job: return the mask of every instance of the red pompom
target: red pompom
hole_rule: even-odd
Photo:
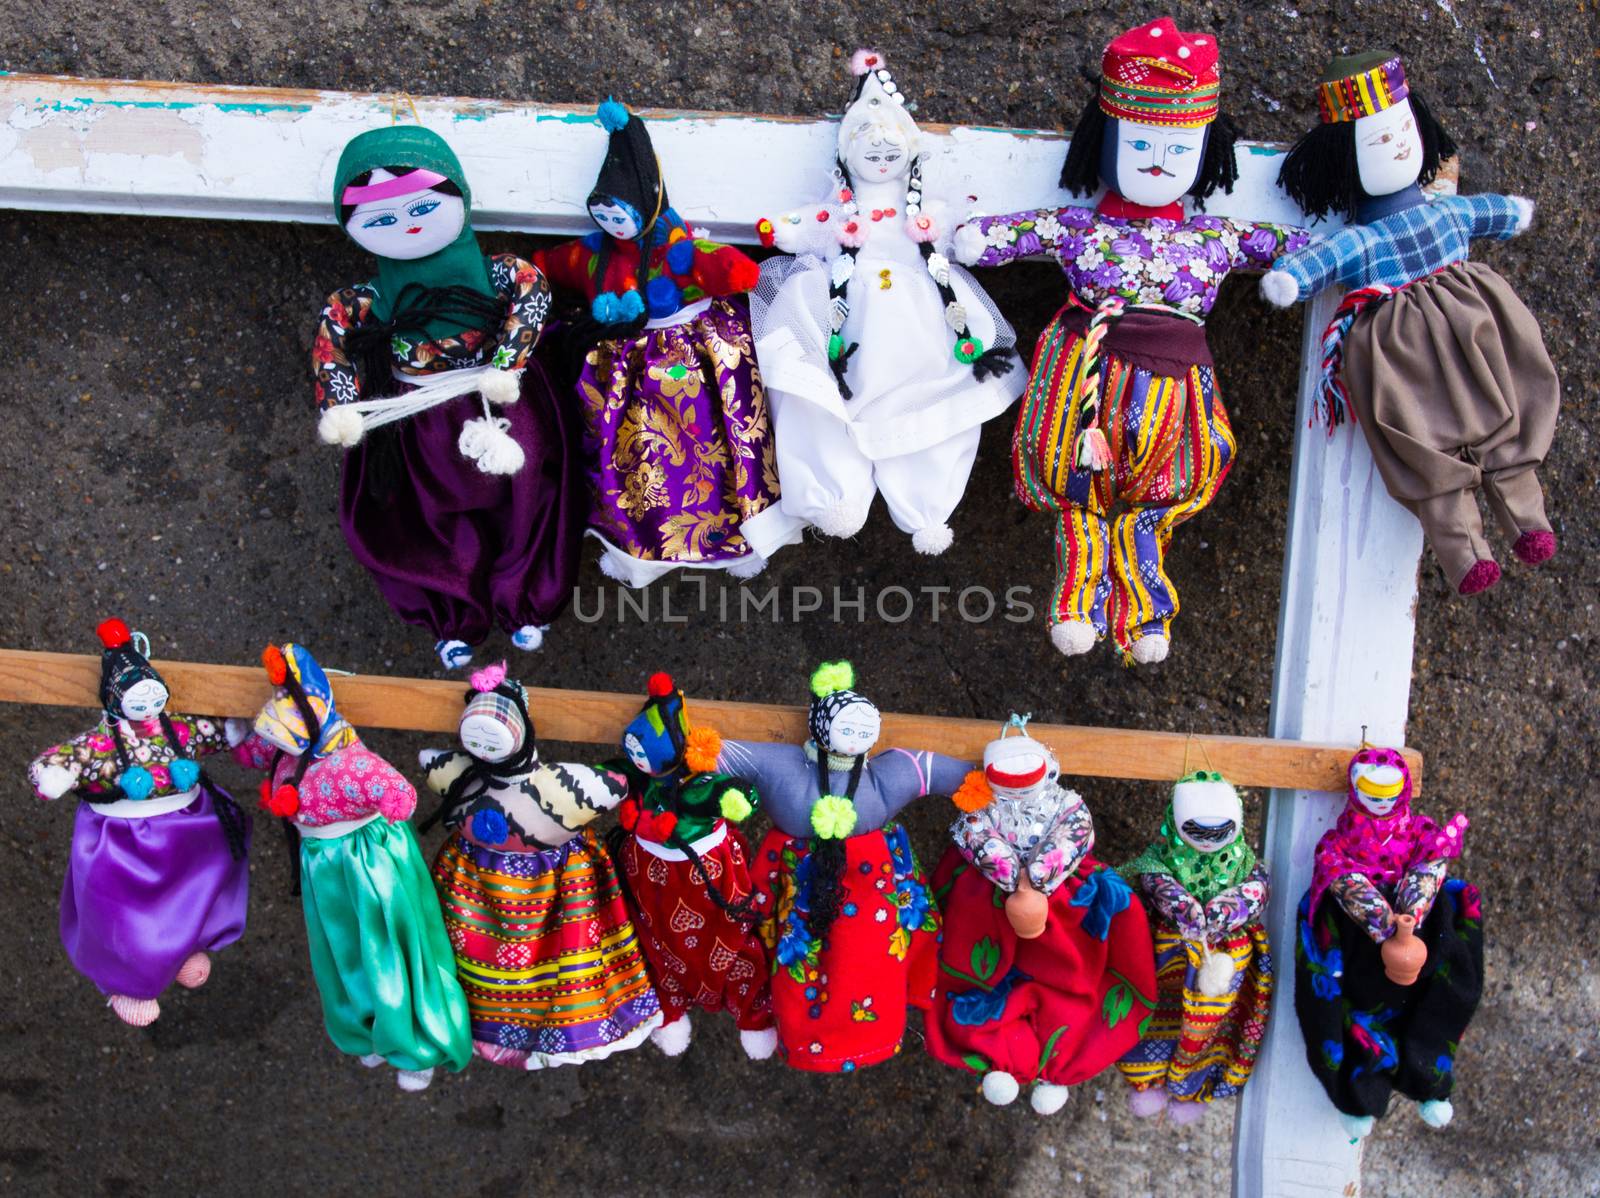
[[[128,645],[131,640],[131,634],[126,624],[120,619],[112,618],[104,621],[97,626],[96,631],[98,637],[106,649],[116,649]]]
[[[638,802],[631,798],[623,801],[618,807],[618,816],[619,822],[624,829],[631,832],[638,825],[640,810]]]
[[[274,815],[285,817],[293,817],[301,807],[297,788],[291,784],[286,783],[276,788],[269,803],[269,808]]]
[[[736,292],[752,291],[759,279],[759,266],[752,260],[745,258],[733,263],[729,270],[728,278],[729,284]]]
[[[280,686],[285,683],[287,676],[287,664],[279,646],[269,644],[262,652],[261,659],[270,681],[276,686]]]
[[[654,819],[654,830],[656,838],[661,842],[669,841],[675,830],[678,819],[677,813],[666,811],[656,815]]]
[[[647,692],[651,697],[662,698],[669,696],[674,692],[675,688],[671,675],[665,672],[657,672],[650,676],[647,686]]]
[[[271,811],[271,801],[272,789],[270,779],[264,777],[260,783],[260,790],[258,804],[262,810]]]

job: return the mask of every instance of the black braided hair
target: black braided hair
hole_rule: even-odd
[[[842,908],[846,891],[843,882],[846,859],[845,837],[812,837],[806,923],[811,935],[820,940],[831,927]],[[820,783],[819,796],[828,794],[831,783],[826,746],[818,746],[817,757]],[[853,801],[865,759],[858,756],[853,759],[845,796]]]
[[[307,730],[307,743],[304,751],[298,755],[290,784],[298,791],[311,764],[316,743],[321,734],[322,725],[301,684],[292,671],[286,671],[283,684],[301,715]],[[292,816],[281,816],[288,851],[291,880],[291,894],[297,896],[301,893],[300,858],[300,840]],[[285,751],[280,749],[275,754],[268,773],[269,786]]]
[[[1355,221],[1361,201],[1367,197],[1360,185],[1354,121],[1320,122],[1302,135],[1285,158],[1277,182],[1308,216],[1319,220],[1333,213]],[[1435,178],[1442,161],[1455,156],[1459,147],[1432,112],[1414,86],[1408,95],[1422,143],[1423,154],[1418,184],[1425,186]]]

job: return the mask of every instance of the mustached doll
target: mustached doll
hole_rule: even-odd
[[[799,538],[799,526],[777,506],[778,478],[767,400],[754,354],[744,293],[756,283],[758,266],[740,250],[695,236],[672,208],[646,125],[617,101],[600,104],[597,117],[609,135],[607,154],[586,204],[597,231],[532,256],[556,287],[587,307],[564,332],[584,416],[592,502],[588,532],[603,544],[601,571],[631,586],[642,586],[677,567],[724,568],[739,577],[753,576],[778,548]]]
[[[1484,962],[1481,902],[1476,887],[1448,876],[1449,862],[1460,855],[1468,820],[1459,812],[1442,827],[1411,811],[1412,781],[1403,756],[1393,749],[1364,748],[1350,761],[1348,802],[1335,825],[1317,844],[1312,887],[1300,904],[1296,955],[1295,1004],[1310,1064],[1353,1140],[1367,1136],[1396,1091],[1418,1103],[1420,1118],[1435,1128],[1449,1123],[1457,1049],[1482,995]]]
[[[1052,752],[1026,734],[1024,718],[1013,716],[953,798],[964,813],[950,827],[952,841],[932,878],[943,923],[936,994],[925,1022],[929,1054],[944,1063],[982,1073],[982,1095],[995,1105],[1007,1105],[1030,1083],[1030,1103],[1040,1115],[1055,1114],[1066,1102],[1070,1086],[1091,1078],[1135,1048],[1144,1016],[1155,1007],[1154,955],[1146,913],[1120,875],[1093,859],[1094,822],[1079,794],[1059,784],[1059,766]]]
[[[661,1023],[662,1016],[614,869],[591,823],[626,797],[626,782],[617,772],[579,764],[541,764],[524,688],[498,664],[474,673],[459,724],[460,750],[424,750],[420,757],[428,786],[444,800],[424,828],[441,819],[451,831],[435,859],[433,872],[471,1019],[474,1053],[493,1063],[526,1070],[578,1064],[636,1047]]]
[[[1052,641],[1067,656],[1086,653],[1109,634],[1126,664],[1164,660],[1180,602],[1164,561],[1174,529],[1212,503],[1234,459],[1236,447],[1203,328],[1223,280],[1233,270],[1264,270],[1278,254],[1307,244],[1302,230],[1185,212],[1186,195],[1200,208],[1217,187],[1229,192],[1237,176],[1234,127],[1219,111],[1219,54],[1210,34],[1182,33],[1165,17],[1116,37],[1104,51],[1101,82],[1074,129],[1060,184],[1074,195],[1091,195],[1104,183],[1108,190],[1095,207],[1068,206],[983,218],[961,228],[954,245],[960,261],[992,267],[1048,252],[1067,274],[1070,297],[1041,336],[1013,441],[1014,486],[1022,504],[1055,517],[1058,568],[1049,615]]]
[[[440,136],[422,127],[398,126],[361,133],[346,146],[337,166],[334,193],[335,216],[354,242],[377,257],[377,277],[329,296],[317,329],[312,355],[322,440],[345,448],[339,516],[353,555],[370,571],[388,603],[405,622],[430,629],[446,669],[468,664],[472,647],[499,626],[521,650],[538,649],[548,624],[565,607],[576,575],[582,515],[575,429],[531,353],[540,336],[551,297],[541,272],[515,255],[483,255],[470,222],[470,192],[460,162]]]
[[[111,619],[96,629],[103,646],[99,692],[102,714],[97,726],[39,755],[29,766],[29,779],[39,799],[54,800],[75,792],[79,800],[60,907],[59,934],[71,964],[107,995],[112,1012],[130,1026],[145,1027],[160,1015],[158,998],[174,981],[191,990],[204,984],[212,971],[209,955],[237,941],[246,928],[251,822],[227,793],[205,776],[198,759],[228,748],[224,719],[181,715],[167,710],[168,688],[122,620]]]
[[[848,662],[823,663],[813,674],[808,739],[804,746],[728,741],[722,745],[721,769],[756,782],[773,825],[756,855],[755,881],[764,937],[774,950],[773,1005],[783,1057],[793,1068],[819,1072],[848,1072],[886,1060],[900,1051],[909,1006],[929,1007],[937,964],[938,912],[905,828],[894,818],[908,803],[930,793],[954,793],[969,764],[933,753],[892,749],[866,759],[881,732],[878,708],[854,689],[854,672]]]
[[[1301,138],[1280,169],[1280,183],[1312,218],[1336,213],[1355,223],[1314,245],[1281,258],[1262,282],[1263,297],[1286,306],[1335,284],[1350,288],[1324,335],[1320,412],[1332,433],[1348,407],[1361,426],[1390,495],[1417,516],[1449,583],[1465,596],[1497,583],[1501,573],[1485,538],[1475,493],[1480,487],[1519,560],[1532,567],[1551,558],[1557,549],[1536,470],[1552,444],[1561,390],[1536,320],[1498,272],[1468,259],[1471,239],[1519,236],[1531,223],[1533,206],[1526,198],[1489,194],[1427,198],[1421,189],[1457,147],[1408,82],[1400,57],[1387,51],[1333,59],[1317,85],[1322,123]]]
[[[1137,1117],[1153,1117],[1165,1110],[1173,1124],[1190,1124],[1202,1118],[1210,1101],[1235,1095],[1248,1080],[1265,1034],[1274,971],[1262,918],[1268,898],[1268,874],[1243,836],[1243,807],[1237,791],[1216,772],[1193,772],[1176,784],[1157,840],[1121,870],[1153,910],[1158,997],[1155,1011],[1140,1043],[1118,1065],[1134,1090],[1129,1106]]]
[[[981,424],[1013,404],[1025,381],[1012,330],[970,274],[948,260],[948,240],[955,224],[924,188],[921,134],[881,54],[862,49],[852,59],[857,88],[839,128],[833,192],[823,204],[795,210],[757,226],[763,240],[790,254],[764,261],[752,308],[757,347],[771,396],[785,511],[831,536],[853,536],[864,526],[875,492],[881,492],[895,523],[922,554],[941,554],[954,539],[948,521],[961,498],[978,450]]]
[[[768,950],[754,929],[757,919],[747,843],[735,825],[752,813],[760,794],[746,782],[716,770],[720,738],[712,727],[690,726],[684,696],[666,673],[653,674],[648,681],[648,700],[620,738],[631,795],[620,810],[620,828],[612,833],[612,846],[665,1018],[652,1036],[654,1044],[670,1057],[686,1051],[691,1038],[691,1010],[729,1011],[739,1028],[741,1046],[751,1059],[767,1059],[777,1045],[768,980],[771,969]]]
[[[416,805],[416,791],[392,765],[365,747],[339,713],[325,672],[305,646],[288,643],[265,649],[262,662],[276,691],[256,716],[252,733],[234,751],[241,764],[264,772],[261,806],[285,821],[302,902],[313,971],[329,1036],[340,1052],[359,1057],[364,1066],[393,1065],[401,1090],[425,1090],[439,1064],[460,1071],[472,1056],[467,1004],[457,979],[437,897],[408,819]]]

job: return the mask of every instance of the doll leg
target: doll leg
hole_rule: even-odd
[[[1497,583],[1502,573],[1485,538],[1480,514],[1473,491],[1465,489],[1412,501],[1402,501],[1421,523],[1427,540],[1452,587],[1464,595],[1476,594]]]
[[[1543,491],[1534,468],[1529,466],[1496,473],[1486,469],[1483,478],[1483,491],[1491,511],[1508,537],[1514,538],[1513,553],[1527,565],[1540,565],[1556,553],[1557,543],[1546,514]]]
[[[979,446],[981,426],[974,426],[936,445],[915,453],[877,460],[873,465],[874,479],[898,528],[912,535],[915,550],[933,556],[943,552],[954,540],[947,522],[964,493]]]
[[[866,521],[874,492],[873,463],[860,452],[843,421],[803,400],[770,394],[783,511],[812,525],[827,536],[848,537],[858,533]]]
[[[142,1028],[152,1023],[159,1017],[160,1009],[156,999],[139,999],[121,995],[111,995],[108,1001],[108,1005],[116,1016],[130,1026]]]
[[[1109,525],[1103,515],[1062,499],[1055,513],[1056,572],[1050,614],[1052,640],[1061,653],[1072,656],[1086,652],[1108,633],[1106,603],[1111,586],[1108,571],[1109,549]]]

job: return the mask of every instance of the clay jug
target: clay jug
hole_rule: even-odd
[[[1397,915],[1395,934],[1382,945],[1380,950],[1387,976],[1395,985],[1408,986],[1416,981],[1427,958],[1426,945],[1415,936],[1415,917],[1410,915]]]
[[[1015,892],[1007,898],[1005,905],[1006,915],[1017,936],[1022,939],[1033,939],[1042,935],[1048,919],[1049,909],[1048,898],[1032,885],[1024,868]]]

